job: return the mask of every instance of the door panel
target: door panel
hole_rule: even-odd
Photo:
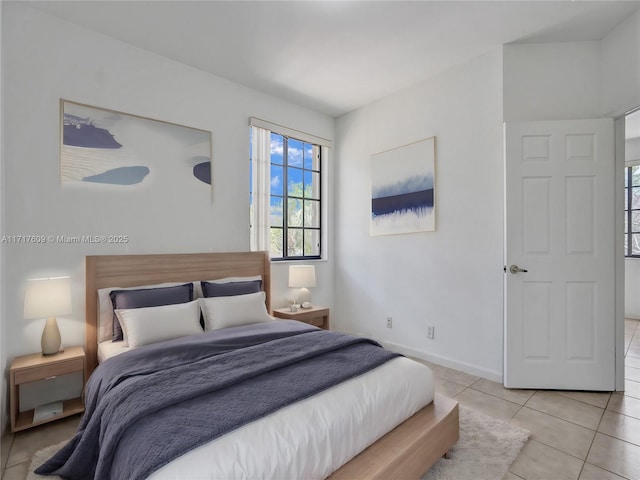
[[[550,217],[551,201],[550,197],[551,187],[550,177],[532,177],[522,179],[522,194],[523,198],[522,207],[523,235],[523,252],[533,255],[538,254],[549,255],[550,241],[550,225],[549,221]]]
[[[615,359],[614,236],[615,226],[613,122],[607,119],[511,123],[505,124],[505,266],[505,387],[594,390],[610,390],[614,389]],[[509,272],[510,265],[516,265],[525,271]]]
[[[523,328],[522,342],[524,350],[524,358],[527,360],[550,360],[551,348],[551,318],[550,314],[551,298],[551,282],[523,282],[522,288],[523,324]]]

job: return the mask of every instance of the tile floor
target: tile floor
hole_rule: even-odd
[[[462,404],[525,428],[531,432],[531,438],[502,480],[640,480],[640,320],[625,320],[625,351],[626,391],[622,393],[565,392],[561,391],[508,390],[499,384],[438,365],[430,364],[436,376],[436,390],[457,400]],[[80,417],[76,416],[12,435],[2,435],[1,464],[3,480],[24,480],[31,456],[40,449],[68,438],[74,433]]]
[[[427,362],[436,375],[436,390],[458,400],[461,404],[525,428],[531,432],[531,438],[512,465],[503,480],[640,480],[640,321],[627,319],[625,325],[625,392],[614,393],[520,390],[506,390],[499,384]]]

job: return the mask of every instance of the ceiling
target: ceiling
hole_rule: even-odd
[[[640,1],[282,1],[166,1],[22,1],[33,7],[139,47],[258,90],[334,116],[340,115],[431,77],[445,70],[504,44],[599,40],[640,6]]]

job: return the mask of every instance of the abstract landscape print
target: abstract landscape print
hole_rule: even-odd
[[[61,100],[61,182],[65,186],[100,188],[140,188],[153,185],[161,187],[178,187],[179,182],[190,188],[201,188],[211,192],[211,161],[212,151],[211,132],[63,100]]]
[[[435,198],[434,194],[435,174],[435,136],[423,140],[376,154],[371,156],[371,215],[370,232],[372,236],[430,231],[435,231]]]

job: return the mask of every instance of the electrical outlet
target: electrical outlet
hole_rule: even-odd
[[[392,328],[392,324],[393,320],[392,317],[387,317],[387,328]]]
[[[434,339],[434,330],[435,330],[434,326],[427,326],[427,337],[430,339]]]

